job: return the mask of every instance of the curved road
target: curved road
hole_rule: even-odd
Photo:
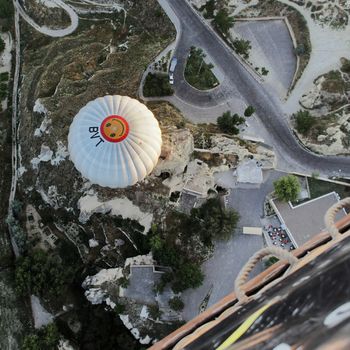
[[[240,96],[246,103],[255,107],[257,115],[268,131],[272,145],[275,150],[279,162],[289,165],[290,170],[301,171],[308,173],[317,172],[324,176],[333,176],[350,177],[350,157],[320,156],[310,152],[301,146],[292,133],[287,122],[278,97],[267,90],[267,87],[260,83],[253,75],[240,61],[225,44],[219,36],[207,25],[203,21],[186,0],[163,0],[166,6],[171,9],[180,24],[180,28],[175,54],[179,62],[175,75],[175,95],[187,103],[204,107],[211,107],[224,101],[233,96]],[[213,59],[214,63],[225,75],[225,80],[218,88],[210,92],[201,92],[188,86],[183,77],[184,62],[191,45],[201,47]]]
[[[66,4],[61,0],[52,0],[57,6],[63,9],[67,13],[70,18],[71,24],[65,28],[59,29],[51,29],[45,26],[41,26],[36,23],[25,11],[21,5],[18,0],[14,0],[14,4],[20,14],[25,21],[38,31],[46,35],[53,37],[62,37],[70,34],[75,31],[78,25],[79,20],[78,16],[75,11],[72,7]]]

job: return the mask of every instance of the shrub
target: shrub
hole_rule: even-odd
[[[202,240],[209,245],[212,244],[212,239],[226,239],[230,238],[239,220],[239,215],[236,211],[232,210],[228,210],[223,207],[220,202],[220,198],[209,198],[203,205],[198,208],[194,208],[191,212],[191,216],[192,216],[202,223],[202,228],[201,232]]]
[[[226,111],[228,112],[223,113],[223,115],[217,118],[217,123],[219,127],[223,132],[235,135],[239,133],[239,129],[236,127],[244,123],[245,119],[237,114],[231,115],[231,111]]]
[[[314,124],[315,122],[315,118],[311,115],[309,111],[306,111],[300,110],[294,115],[295,119],[295,125],[298,132],[304,135],[306,135]]]
[[[308,45],[302,44],[300,44],[296,47],[295,52],[298,56],[307,55],[310,53],[310,49],[309,49]]]
[[[0,55],[2,53],[5,48],[5,43],[1,37],[0,38]]]
[[[350,73],[350,60],[346,59],[344,59],[344,60],[341,67],[341,71],[346,73]]]
[[[124,275],[123,277],[119,278],[117,281],[119,285],[123,288],[127,288],[129,286],[129,282],[128,277],[127,279]]]
[[[249,40],[240,39],[236,39],[233,41],[233,45],[236,52],[246,59],[248,59],[251,48],[251,44]]]
[[[143,89],[143,93],[145,97],[151,97],[166,96],[173,95],[174,91],[169,83],[167,75],[149,73],[145,79],[145,83]]]
[[[156,320],[161,317],[162,313],[162,311],[160,310],[158,305],[152,305],[148,306],[148,308],[149,314],[152,319]]]
[[[4,99],[6,98],[8,93],[7,88],[8,90],[7,85],[6,83],[0,83],[0,100]]]
[[[252,116],[255,112],[255,108],[253,106],[249,106],[245,109],[244,114],[245,115],[243,116],[248,117]]]
[[[233,27],[234,23],[234,17],[229,15],[228,11],[224,8],[218,11],[214,18],[214,22],[217,27],[223,34],[227,34],[229,30]]]
[[[278,199],[282,201],[296,201],[301,190],[301,187],[299,181],[297,177],[293,175],[290,175],[282,177],[274,182],[274,187],[275,193]]]
[[[200,12],[201,11],[205,10],[204,17],[207,18],[212,18],[214,17],[215,5],[215,0],[209,0],[200,8]]]
[[[204,276],[200,268],[197,264],[191,263],[184,263],[181,267],[177,272],[175,279],[173,283],[172,288],[175,293],[181,292],[189,288],[196,288],[200,286],[203,282]]]
[[[7,19],[8,19],[12,16],[13,12],[13,5],[11,0],[0,0],[0,18]]]
[[[60,336],[57,328],[55,324],[52,323],[38,330],[34,334],[30,334],[25,337],[22,346],[21,350],[52,350],[56,349],[59,341]]]
[[[176,296],[169,300],[169,304],[170,308],[174,310],[175,311],[179,311],[183,310],[184,306],[184,304],[180,297],[179,297]]]
[[[266,76],[269,72],[269,70],[268,70],[264,67],[261,68],[262,72],[262,75]]]

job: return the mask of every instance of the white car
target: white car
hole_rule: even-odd
[[[170,73],[169,76],[169,82],[172,86],[174,83],[174,77],[173,73]]]

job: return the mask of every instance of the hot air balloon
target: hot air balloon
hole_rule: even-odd
[[[81,174],[92,182],[104,187],[119,188],[130,186],[143,179],[151,172],[157,163],[161,150],[162,140],[159,125],[153,114],[145,105],[134,99],[124,96],[115,95],[101,97],[87,103],[76,115],[70,127],[68,138],[68,146],[71,159]]]

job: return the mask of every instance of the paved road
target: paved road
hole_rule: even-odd
[[[162,0],[174,13],[180,23],[181,28],[175,53],[179,61],[175,76],[176,85],[175,90],[175,95],[185,103],[205,107],[210,107],[223,103],[233,96],[243,98],[247,104],[255,106],[258,116],[268,131],[269,139],[277,154],[278,161],[289,166],[290,170],[302,171],[308,173],[318,171],[321,175],[350,177],[350,159],[345,157],[319,156],[304,149],[297,141],[291,131],[282,109],[280,100],[251,74],[232,53],[213,30],[203,23],[199,16],[185,0]],[[192,88],[184,81],[183,74],[184,63],[188,52],[191,45],[203,48],[213,60],[215,65],[224,72],[226,78],[222,85],[210,92],[201,92]]]

